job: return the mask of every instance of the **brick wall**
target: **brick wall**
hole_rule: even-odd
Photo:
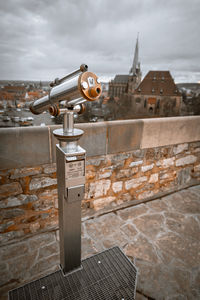
[[[179,189],[199,183],[200,179],[200,130],[198,131],[200,117],[195,129],[187,134],[183,125],[183,118],[180,118],[180,122],[174,130],[180,136],[175,140],[180,143],[174,143],[173,132],[170,139],[164,138],[162,131],[166,135],[167,126],[163,127],[163,119],[160,124],[160,129],[154,132],[153,123],[158,129],[158,125],[155,121],[142,124],[140,120],[136,122],[110,122],[98,125],[95,133],[95,127],[86,129],[86,141],[82,140],[81,143],[89,145],[86,172],[86,190],[85,197],[82,203],[82,214],[83,220],[108,211],[122,207],[132,205],[155,198]],[[26,158],[24,165],[20,159],[24,150],[23,146],[17,150],[19,154],[14,153],[10,162],[8,150],[0,151],[0,160],[6,156],[7,161],[0,172],[0,295],[3,295],[6,291],[50,272],[58,268],[59,260],[58,227],[58,212],[56,168],[54,161],[55,154],[53,149],[43,149],[43,158],[32,159]],[[40,142],[54,147],[55,142],[52,135],[49,141],[47,137]],[[18,143],[19,136],[14,130],[11,135],[13,143]],[[28,136],[23,131],[20,136]],[[92,134],[94,143],[89,139]],[[46,133],[51,133],[51,127]],[[148,140],[151,135],[151,142]],[[5,134],[5,139],[9,138]],[[50,159],[45,154],[45,150]],[[154,137],[157,133],[158,138]],[[120,131],[123,133],[120,137]]]

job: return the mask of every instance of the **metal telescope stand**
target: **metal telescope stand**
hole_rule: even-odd
[[[84,196],[85,178],[85,155],[86,151],[78,145],[78,141],[84,132],[82,130],[74,128],[74,112],[72,107],[72,110],[66,109],[64,117],[63,129],[54,130],[53,134],[59,141],[59,145],[56,145],[57,174],[58,186],[59,221],[60,247],[60,257],[61,267],[64,274],[73,270],[81,266],[81,202]]]
[[[54,130],[53,134],[59,141],[59,145],[56,145],[57,167],[58,191],[59,215],[60,249],[60,262],[61,270],[55,272],[37,280],[9,292],[9,299],[12,300],[108,300],[131,300],[135,299],[136,284],[137,276],[137,269],[133,264],[117,246],[94,255],[81,261],[81,201],[84,195],[85,177],[85,158],[86,152],[78,145],[78,141],[83,134],[82,130],[74,128],[74,114],[75,108],[64,110],[64,120],[63,129]]]

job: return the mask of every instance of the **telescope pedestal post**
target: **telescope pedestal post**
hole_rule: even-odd
[[[59,145],[56,145],[57,176],[58,184],[58,198],[59,220],[60,251],[60,258],[61,268],[65,274],[81,267],[81,202],[84,196],[85,180],[85,150],[78,145],[77,142],[84,132],[82,130],[74,128],[73,123],[73,112],[68,110],[65,114],[64,119],[63,129],[58,129],[53,131],[54,136],[59,140]]]

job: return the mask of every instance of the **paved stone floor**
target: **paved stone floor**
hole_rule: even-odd
[[[147,203],[109,213],[84,222],[82,227],[83,235],[82,246],[83,258],[110,247],[117,245],[122,249],[129,258],[133,260],[138,269],[137,300],[150,299],[200,299],[200,185],[186,189]]]

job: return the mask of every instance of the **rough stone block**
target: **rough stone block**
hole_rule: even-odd
[[[15,224],[13,221],[8,221],[8,222],[1,224],[0,225],[0,232],[4,232],[6,230],[11,226]]]
[[[38,199],[36,195],[26,195],[22,194],[16,197],[8,197],[8,198],[1,201],[0,202],[0,208],[6,208],[18,206],[26,204],[31,202],[35,202]]]
[[[95,209],[93,210],[98,210],[103,208],[108,205],[112,202],[114,202],[116,198],[111,196],[107,197],[96,199],[92,202],[92,207]]]
[[[98,176],[99,179],[109,178],[112,174],[111,170],[110,172],[109,170],[108,172],[100,173]]]
[[[139,186],[146,181],[147,181],[147,177],[146,176],[142,176],[144,177],[136,178],[132,179],[125,182],[125,186],[126,190],[130,190],[131,188],[135,188]]]
[[[119,182],[115,182],[112,184],[112,188],[115,194],[116,193],[117,193],[121,191],[122,190],[123,182],[121,181],[117,181]]]
[[[138,149],[131,152],[131,153],[133,157],[139,158],[143,158],[144,156],[145,150],[143,149]]]
[[[154,173],[156,174],[152,174],[149,179],[149,183],[154,183],[158,181],[158,173]]]
[[[180,144],[174,147],[173,151],[174,155],[176,155],[185,151],[188,150],[188,143],[183,143],[185,144]]]
[[[124,161],[128,158],[130,157],[130,153],[119,153],[121,154],[114,155],[110,155],[111,163],[115,164],[115,163],[119,162]]]
[[[129,164],[129,166],[130,168],[135,167],[136,167],[143,164],[143,160],[139,160],[141,161],[134,161]]]
[[[193,150],[193,153],[199,153],[200,152],[200,148],[197,148]]]
[[[156,191],[146,191],[138,195],[138,199],[140,200],[149,198],[153,196],[157,193],[158,193],[158,190],[154,190]]]
[[[38,194],[38,201],[36,201],[33,205],[34,209],[38,211],[38,210],[40,211],[52,209],[54,206],[55,208],[55,202],[56,202],[58,197],[57,193],[57,189],[50,190],[48,189],[43,192]]]
[[[20,231],[11,231],[4,233],[0,235],[0,246],[6,245],[4,244],[7,243],[7,242],[12,240],[12,241],[24,235],[24,233],[21,229]]]
[[[197,157],[193,155],[190,155],[186,156],[182,158],[177,159],[175,163],[175,164],[177,167],[182,166],[189,165],[187,164],[192,164],[197,161]]]
[[[2,209],[0,212],[0,216],[4,219],[11,219],[25,214],[25,211],[22,209],[17,208],[13,208],[8,210],[6,209]]]
[[[142,172],[146,172],[153,169],[154,165],[154,162],[153,164],[147,165],[141,167]]]
[[[161,172],[160,175],[160,183],[168,182],[174,180],[176,177],[176,171],[172,171],[174,172],[166,172],[168,173]]]
[[[17,182],[14,182],[12,183],[1,185],[0,190],[0,200],[10,196],[18,195],[18,194],[22,193],[22,189],[21,185]]]
[[[120,171],[116,172],[116,179],[127,178],[129,178],[130,174],[130,169],[121,169],[123,170],[118,170]]]
[[[42,170],[42,168],[40,167],[32,167],[30,168],[24,168],[12,170],[10,171],[11,175],[10,178],[12,179],[16,179],[28,176],[40,174]]]
[[[164,168],[168,168],[172,166],[174,166],[174,162],[175,158],[173,157],[171,158],[169,158],[161,160],[156,163],[156,165],[160,167],[160,166]]]
[[[96,177],[96,172],[89,170],[86,169],[86,181],[93,179]]]
[[[11,197],[13,196],[9,197],[5,199],[0,202],[0,208],[4,208],[13,207],[21,205],[21,203],[18,199],[17,197]]]
[[[96,167],[100,166],[100,164],[106,160],[106,158],[104,155],[103,157],[101,156],[93,158],[87,158],[86,161],[86,166],[90,166],[91,165]]]
[[[195,166],[194,167],[194,172],[199,172],[200,170],[200,164]]]
[[[44,168],[43,172],[46,174],[51,174],[56,172],[57,171],[56,168],[56,163],[52,163],[54,164],[44,166]]]
[[[29,227],[30,232],[32,233],[36,233],[40,228],[40,223],[36,221],[37,222],[32,222]]]
[[[52,178],[48,177],[41,177],[39,178],[33,178],[30,183],[29,188],[31,190],[39,189],[42,188],[54,185],[58,184],[57,183],[57,179]]]
[[[117,204],[120,204],[127,201],[127,202],[132,200],[132,196],[128,193],[122,193],[117,199]]]
[[[190,182],[191,178],[191,175],[192,167],[187,167],[189,168],[184,168],[179,170],[178,172],[177,170],[177,174],[178,184],[181,185],[188,184],[186,183]]]
[[[87,195],[86,198],[96,198],[101,197],[106,195],[111,185],[111,181],[107,179],[103,179],[98,181],[90,183],[89,186],[89,190]]]

